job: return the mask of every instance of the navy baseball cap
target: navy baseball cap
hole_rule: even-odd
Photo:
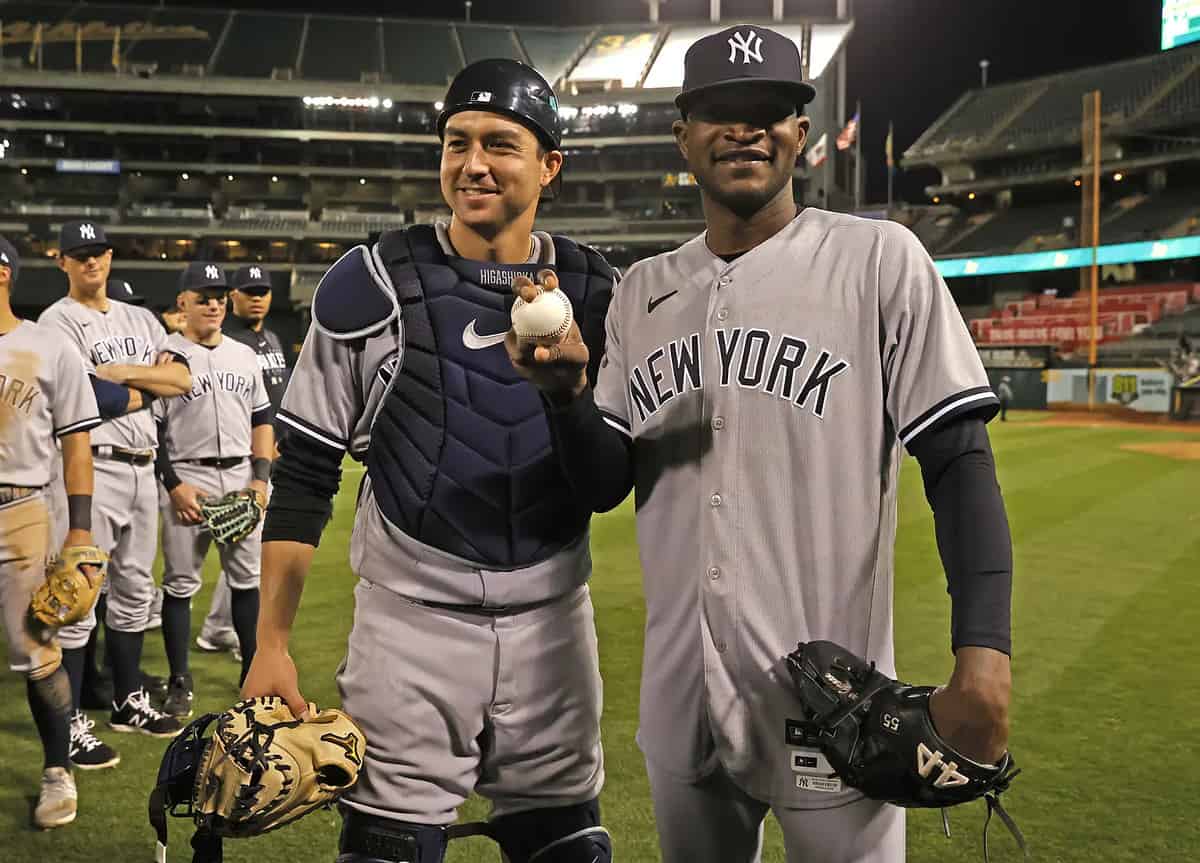
[[[116,279],[110,279],[107,284],[106,294],[110,299],[114,299],[134,305],[144,305],[145,299],[139,295],[134,291],[132,286],[128,281]]]
[[[179,291],[192,291],[201,292],[208,288],[224,290],[228,290],[228,286],[223,268],[219,265],[211,262],[195,261],[188,264],[186,269],[181,273],[179,284]]]
[[[7,266],[11,271],[11,284],[15,285],[19,274],[20,262],[18,253],[14,245],[4,237],[0,235],[0,265]]]
[[[792,92],[798,110],[815,98],[816,91],[813,85],[803,80],[800,53],[792,39],[766,27],[744,25],[731,27],[698,40],[686,51],[684,80],[681,93],[675,98],[675,104],[685,116],[689,110],[703,94],[718,88],[741,84],[772,85]]]
[[[61,226],[59,245],[60,253],[66,255],[81,249],[97,249],[101,251],[112,248],[111,244],[107,239],[103,226],[93,221],[87,220],[76,220],[66,222]]]
[[[238,268],[233,275],[230,285],[232,289],[255,294],[265,293],[272,290],[272,284],[269,273],[266,268],[259,265],[249,265]]]

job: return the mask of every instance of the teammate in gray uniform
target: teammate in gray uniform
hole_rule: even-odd
[[[165,349],[166,333],[150,311],[108,298],[106,288],[113,253],[102,226],[90,221],[70,221],[61,226],[59,265],[69,280],[69,294],[44,311],[38,322],[63,332],[85,360],[104,422],[91,434],[96,490],[93,502],[93,529],[97,545],[109,555],[106,643],[113,668],[114,699],[108,725],[115,730],[173,737],[182,728],[178,721],[153,708],[139,669],[143,638],[155,592],[151,570],[156,550],[157,496],[153,462],[157,441],[154,421],[148,409],[153,398],[180,395],[191,389],[191,379],[186,364]],[[95,619],[63,630],[64,661],[72,680],[73,702],[78,710],[82,683],[83,649]],[[76,713],[78,728],[86,728],[87,719]]]
[[[66,825],[76,818],[77,794],[70,768],[71,692],[55,631],[47,629],[29,614],[31,596],[44,580],[50,533],[49,511],[42,492],[50,480],[52,462],[58,458],[53,439],[60,440],[70,521],[64,546],[93,545],[90,524],[93,483],[89,430],[99,425],[100,417],[81,357],[57,331],[15,317],[11,307],[12,291],[20,270],[16,247],[0,236],[0,509],[0,603],[10,668],[25,677],[27,698],[45,752],[41,787],[33,815],[34,825],[44,829]]]
[[[254,351],[220,332],[226,311],[228,293],[223,269],[214,263],[192,262],[182,274],[179,301],[185,315],[184,331],[168,337],[168,349],[186,358],[192,373],[193,388],[181,397],[161,401],[153,407],[160,424],[159,475],[164,488],[161,497],[164,574],[163,636],[170,668],[168,691],[163,710],[172,716],[185,717],[192,713],[193,681],[188,662],[192,597],[200,590],[203,565],[212,537],[201,525],[200,499],[246,488],[253,488],[265,505],[274,443],[270,405]],[[261,524],[250,536],[236,543],[218,546],[224,576],[230,582],[232,615],[245,671],[254,653],[254,633],[258,610],[261,542]]]
[[[531,68],[505,59],[469,65],[451,84],[440,119],[442,193],[454,214],[451,223],[384,233],[374,248],[354,247],[325,274],[313,298],[313,320],[278,416],[285,426],[265,528],[258,651],[242,691],[244,696],[280,695],[299,714],[306,709],[287,644],[304,582],[347,453],[366,464],[349,555],[358,580],[354,623],[338,682],[344,708],[362,727],[368,742],[358,783],[346,796],[338,863],[440,863],[458,807],[475,791],[493,802],[490,830],[510,863],[609,863],[610,839],[599,823],[601,681],[589,588],[588,512],[572,501],[566,478],[558,466],[538,392],[517,376],[503,351],[514,276],[554,267],[599,357],[613,272],[598,254],[566,239],[532,231],[539,196],[557,177],[562,159],[557,101],[548,83]]]
[[[264,325],[265,319],[270,310],[272,301],[272,285],[269,271],[261,265],[247,265],[236,270],[230,280],[232,313],[223,328],[226,335],[250,347],[257,356],[267,394],[270,400],[272,415],[279,409],[287,383],[288,369],[286,354],[278,335]],[[238,640],[234,629],[230,603],[230,589],[225,575],[221,572],[211,599],[209,611],[196,641],[197,646],[206,651],[237,650]]]
[[[635,264],[626,274],[608,312],[607,350],[594,394],[580,370],[592,357],[577,336],[513,361],[548,394],[558,450],[578,492],[599,512],[618,504],[634,486],[647,608],[639,741],[646,759],[664,863],[745,863],[759,859],[763,816],[775,812],[791,863],[896,863],[904,858],[904,810],[864,798],[835,779],[820,751],[799,748],[787,732],[801,716],[783,660],[799,641],[834,640],[893,675],[892,582],[897,476],[904,445],[920,461],[952,598],[953,676],[931,701],[936,728],[962,751],[986,764],[1004,753],[1008,731],[1011,559],[1009,532],[984,424],[997,410],[982,365],[945,284],[916,238],[900,224],[796,207],[791,177],[809,125],[799,112],[816,91],[801,79],[798,51],[792,41],[763,27],[741,26],[700,39],[689,49],[674,136],[701,189],[708,230],[678,249]],[[530,299],[534,286],[521,282],[515,288]]]

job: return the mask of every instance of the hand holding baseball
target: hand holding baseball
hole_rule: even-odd
[[[536,284],[526,276],[518,276],[513,282],[513,291],[517,298],[512,315],[512,327],[507,334],[505,344],[512,364],[520,375],[548,394],[563,395],[578,395],[586,385],[585,369],[589,359],[588,351],[572,313],[570,302],[558,289],[558,278],[552,270],[541,270]]]

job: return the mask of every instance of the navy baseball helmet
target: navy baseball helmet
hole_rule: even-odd
[[[18,252],[15,246],[3,236],[0,236],[0,266],[4,266],[9,268],[11,272],[11,276],[10,287],[15,286],[20,270],[20,260]]]
[[[561,149],[562,127],[558,112],[558,100],[550,84],[532,67],[514,60],[500,58],[480,60],[467,66],[452,80],[443,102],[443,109],[437,119],[438,138],[443,137],[447,121],[455,113],[472,110],[496,113],[513,119],[530,129],[548,150]]]

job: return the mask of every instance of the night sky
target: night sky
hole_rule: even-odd
[[[1037,0],[851,0],[856,27],[849,44],[848,101],[862,100],[865,160],[868,170],[868,200],[879,202],[886,197],[886,171],[883,161],[883,143],[889,120],[895,123],[895,151],[898,157],[965,90],[980,85],[979,59],[990,59],[989,83],[1005,82],[1144,55],[1158,51],[1161,3],[1156,0]],[[566,25],[647,20],[645,0],[473,0],[472,20]],[[411,17],[462,18],[465,10],[461,0],[394,0],[390,2],[340,1],[337,12]],[[707,19],[709,0],[663,0],[662,20]],[[722,19],[733,23],[739,16],[770,17],[771,0],[722,0]],[[937,178],[936,173],[918,171],[897,177],[897,196],[921,202],[925,185]],[[320,12],[334,11],[326,0],[248,1],[235,6]],[[785,0],[786,15],[833,15],[837,0]],[[167,5],[214,7],[222,4],[201,0]]]

